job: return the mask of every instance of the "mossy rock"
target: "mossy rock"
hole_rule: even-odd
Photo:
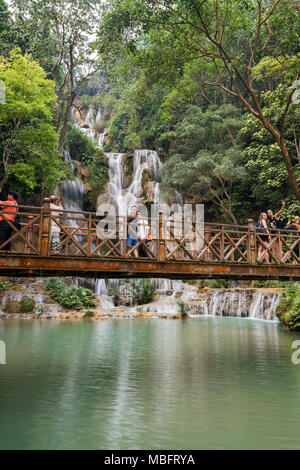
[[[25,296],[23,296],[20,302],[20,312],[23,313],[31,313],[34,311],[35,305],[35,301],[29,297]]]
[[[5,307],[5,312],[9,314],[13,314],[20,313],[20,301],[9,301]]]

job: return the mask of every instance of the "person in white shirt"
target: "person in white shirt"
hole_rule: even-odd
[[[136,220],[137,234],[139,238],[143,240],[145,244],[147,243],[147,239],[149,232],[149,227],[147,219],[143,218],[141,212],[137,210],[136,215]],[[147,253],[143,245],[139,245],[139,250],[135,250],[135,256],[137,257],[138,255],[142,257],[146,257]]]
[[[57,250],[56,251],[56,253],[60,253],[60,249],[57,249],[60,243],[60,228],[57,224],[52,218],[51,220],[51,251]],[[63,209],[63,207],[58,197],[54,195],[53,194],[50,198],[50,206],[51,212],[53,217],[58,217],[62,214],[61,209]]]

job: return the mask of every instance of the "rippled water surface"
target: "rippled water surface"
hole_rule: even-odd
[[[71,322],[0,320],[0,339],[6,342],[7,365],[0,365],[0,449],[163,449],[300,448],[300,367],[291,363],[291,345],[300,335],[284,332],[278,323],[226,318],[199,318],[182,321],[146,319]]]

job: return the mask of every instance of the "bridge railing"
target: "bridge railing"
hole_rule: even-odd
[[[204,263],[209,264],[220,263],[257,265],[262,264],[291,265],[300,264],[299,250],[300,232],[283,229],[264,233],[254,227],[253,220],[249,219],[247,226],[228,224],[208,223],[198,224],[172,220],[166,217],[160,212],[156,218],[147,220],[152,235],[146,239],[141,239],[136,232],[136,225],[129,222],[127,217],[117,216],[115,223],[108,217],[99,217],[96,213],[64,209],[51,211],[49,199],[45,199],[42,207],[18,206],[18,224],[9,219],[9,215],[16,215],[10,206],[1,205],[0,218],[10,229],[11,233],[4,242],[1,238],[1,226],[0,230],[0,254],[9,253],[48,257],[59,256],[92,258],[90,257],[129,259],[138,258],[168,262],[177,261]],[[128,236],[137,240],[132,246],[127,246]]]

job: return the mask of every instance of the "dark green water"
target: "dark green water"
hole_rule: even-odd
[[[6,341],[7,365],[0,365],[0,449],[214,449],[265,448],[269,449],[300,448],[300,367],[291,363],[291,345],[300,335],[284,332],[280,324],[240,319],[201,318],[182,321],[146,319],[72,322],[0,320],[0,340]]]

